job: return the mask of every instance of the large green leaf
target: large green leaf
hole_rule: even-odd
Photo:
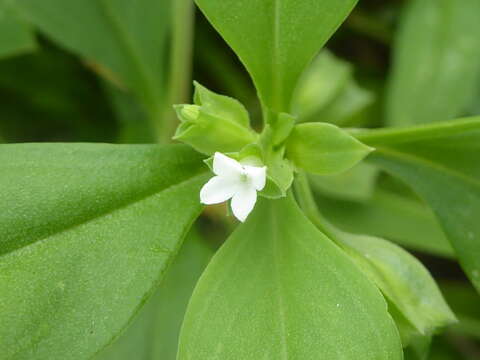
[[[411,186],[434,210],[466,273],[479,291],[480,289],[480,223],[477,218],[480,213],[480,163],[478,159],[480,148],[480,118],[464,119],[426,126],[401,130],[379,130],[365,133],[357,137],[378,150],[371,155],[371,160]]]
[[[18,14],[11,6],[11,1],[7,0],[0,0],[0,57],[9,56],[34,50],[36,46],[34,34],[31,28]]]
[[[251,0],[247,1],[227,0],[195,0],[212,24],[241,59],[251,75],[264,105],[277,112],[289,112],[292,95],[298,79],[304,69],[314,56],[335,31],[355,5],[358,0]]]
[[[94,359],[96,360],[176,360],[178,337],[186,308],[194,287],[201,273],[207,264],[213,252],[194,227],[187,237],[178,255],[165,276],[156,292],[143,308],[134,322],[128,329],[114,344],[107,348]]]
[[[402,359],[400,340],[396,328],[387,311],[386,303],[379,292],[342,251],[306,219],[292,198],[288,196],[279,200],[261,200],[246,222],[237,229],[213,258],[197,285],[189,305],[180,338],[179,360],[190,359],[323,359],[327,360],[344,359]]]
[[[158,116],[164,99],[165,65],[165,52],[170,15],[170,0],[74,0],[70,1],[58,0],[23,0],[15,2],[17,7],[27,16],[32,23],[54,40],[90,61],[96,63],[96,67],[100,72],[134,90],[143,101],[152,116]]]
[[[392,126],[411,125],[451,119],[462,115],[473,96],[480,74],[480,64],[478,60],[480,56],[480,23],[477,18],[480,11],[480,0],[464,0],[460,1],[444,0],[412,0],[407,6],[395,45],[393,67],[387,101],[387,120]]]
[[[182,146],[125,145],[87,144],[22,144],[0,146],[0,163],[2,175],[0,179],[0,227],[2,235],[0,242],[0,346],[4,359],[87,359],[116,337],[151,293],[181,244],[183,237],[200,210],[198,191],[203,179],[201,159],[198,154]]]

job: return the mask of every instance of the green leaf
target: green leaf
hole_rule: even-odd
[[[194,103],[199,106],[201,106],[204,111],[223,119],[234,122],[243,127],[250,128],[250,120],[249,115],[245,107],[237,100],[228,96],[216,94],[203,86],[197,82],[194,82],[195,89],[194,98]]]
[[[33,24],[58,43],[94,63],[99,72],[133,90],[147,108],[151,116],[160,116],[159,112],[164,98],[165,68],[167,37],[170,19],[170,0],[90,0],[74,1],[52,0],[23,0],[15,2],[15,6],[24,13]]]
[[[335,100],[335,99],[345,88],[352,76],[353,70],[352,66],[347,62],[341,60],[328,50],[324,48],[301,77],[293,98],[293,112],[299,116],[299,121],[307,121],[315,116],[322,109],[326,107]]]
[[[240,225],[213,258],[199,281],[190,302],[180,336],[179,360],[190,359],[339,359],[402,359],[402,354],[399,336],[392,320],[388,314],[386,304],[378,290],[357,268],[344,253],[306,219],[292,198],[288,197],[278,200],[261,199],[256,208],[244,224]]]
[[[296,166],[305,170],[308,172],[321,175],[331,175],[340,173],[349,169],[360,161],[373,150],[360,142],[343,130],[331,124],[323,123],[308,123],[296,125],[287,142],[287,156]]]
[[[26,23],[12,7],[12,1],[8,0],[0,0],[0,58],[19,54],[32,51],[36,49],[36,42],[33,30],[30,25]]]
[[[338,97],[330,104],[317,114],[317,119],[321,119],[323,121],[333,123],[338,126],[347,127],[359,126],[355,123],[363,121],[362,116],[370,106],[374,103],[375,97],[374,93],[371,91],[363,88],[352,78]]]
[[[410,324],[422,335],[430,335],[437,329],[456,322],[456,318],[446,303],[435,282],[427,270],[418,260],[401,248],[383,239],[365,235],[358,235],[341,232],[336,232],[336,237],[356,262],[375,283],[386,297],[392,302]]]
[[[353,233],[368,234],[388,239],[408,248],[442,257],[454,257],[454,251],[443,233],[430,209],[416,199],[399,195],[382,187],[377,187],[371,198],[362,202],[341,200],[337,197],[333,199],[323,196],[317,196],[320,206],[328,220],[341,228]]]
[[[477,158],[480,147],[480,118],[463,119],[425,126],[400,130],[380,130],[358,134],[358,138],[371,146],[375,146],[377,150],[371,157],[372,161],[409,185],[429,204],[436,214],[466,273],[476,288],[480,291],[480,223],[477,218],[480,211],[480,163]]]
[[[323,231],[343,249],[366,275],[382,292],[388,301],[390,313],[394,318],[400,333],[404,347],[425,336],[431,336],[434,331],[456,321],[455,317],[444,300],[434,280],[420,262],[401,248],[383,239],[370,236],[347,233],[337,228],[327,221],[319,211],[314,199],[305,174],[300,173],[296,180],[295,190],[300,203],[307,215],[316,226]]]
[[[194,228],[187,237],[175,260],[169,269],[156,292],[148,301],[132,324],[118,340],[94,358],[96,360],[176,360],[178,337],[186,308],[194,287],[203,270],[207,264],[213,252]]]
[[[349,63],[338,58],[328,51],[324,49],[311,65],[302,77],[294,95],[293,106],[293,112],[299,115],[299,122],[305,122],[322,121],[344,126],[352,122],[369,106],[373,103],[374,97],[373,93],[359,86],[353,76],[353,67]]]
[[[363,162],[361,162],[350,169],[340,174],[327,176],[316,175],[312,175],[309,177],[312,187],[316,190],[332,197],[348,200],[357,201],[367,201],[373,197],[377,178],[379,174],[379,169],[373,165]]]
[[[0,160],[2,176],[0,180],[0,228],[2,235],[0,246],[0,345],[2,356],[8,359],[78,359],[89,358],[116,337],[150,295],[178,250],[184,236],[201,209],[198,198],[199,188],[205,180],[200,155],[183,146],[81,144],[22,144],[0,146]]]
[[[183,142],[191,146],[198,151],[208,155],[213,155],[216,151],[224,153],[237,152],[246,146],[256,141],[258,137],[256,133],[251,129],[249,115],[246,109],[240,102],[235,99],[215,93],[195,82],[195,92],[194,99],[195,105],[186,104],[180,105],[175,105],[177,116],[181,122],[177,130],[173,139]]]
[[[480,56],[480,23],[477,18],[480,11],[480,1],[474,0],[453,1],[449,0],[411,0],[405,10],[395,44],[393,66],[387,100],[387,122],[393,126],[411,125],[455,118],[462,115],[471,100],[480,75],[480,66],[477,60]]]
[[[389,302],[389,312],[395,321],[401,337],[404,350],[404,360],[428,360],[428,358],[431,342],[433,335],[421,335],[403,315],[393,303]]]
[[[294,0],[251,0],[247,1],[225,0],[196,0],[197,4],[212,24],[234,50],[246,67],[253,79],[263,104],[276,112],[289,112],[292,95],[298,79],[301,74],[310,61],[340,25],[355,5],[358,0],[325,0],[321,1],[309,0],[300,1]]]
[[[474,337],[480,340],[480,307],[478,306],[480,302],[479,294],[467,283],[455,282],[442,282],[440,286],[445,296],[460,321],[452,326],[452,330],[458,333]]]

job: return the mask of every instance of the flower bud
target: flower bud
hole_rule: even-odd
[[[233,98],[216,94],[196,83],[195,100],[195,105],[176,105],[175,108],[181,123],[176,132],[174,139],[178,140],[190,145],[198,151],[210,155],[218,152],[227,153],[240,151],[243,147],[256,141],[258,135],[250,128],[248,114],[243,105]]]

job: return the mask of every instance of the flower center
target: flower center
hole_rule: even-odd
[[[242,171],[241,175],[240,173],[240,181],[246,183],[249,181],[249,177],[247,173],[245,171]]]

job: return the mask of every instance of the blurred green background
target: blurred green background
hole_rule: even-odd
[[[254,125],[259,127],[261,111],[251,80],[238,59],[199,11],[195,11],[195,21],[191,22],[189,6],[183,0],[173,4],[157,0],[160,13],[152,15],[151,22],[145,21],[144,30],[153,38],[144,40],[147,45],[136,47],[137,36],[143,39],[138,26],[129,28],[139,64],[144,67],[146,79],[140,80],[137,73],[122,73],[122,64],[112,64],[116,71],[103,65],[109,62],[108,53],[113,52],[94,31],[87,33],[92,21],[86,13],[77,12],[73,8],[63,23],[56,24],[66,32],[56,37],[48,22],[51,13],[37,11],[31,0],[18,7],[8,0],[0,0],[0,138],[3,143],[24,142],[81,142],[148,143],[166,140],[172,132],[174,123],[171,107],[173,102],[190,102],[192,78],[212,90],[238,98],[249,109]],[[400,0],[361,0],[358,6],[327,45],[329,52],[323,52],[304,80],[304,86],[295,107],[304,122],[318,119],[349,127],[375,127],[395,125],[398,109],[405,105],[391,103],[388,93],[401,92],[402,85],[391,85],[395,78],[409,78],[402,70],[402,58],[411,56],[414,65],[423,60],[427,68],[441,69],[442,63],[429,63],[428,55],[417,59],[427,35],[434,34],[430,17],[425,17],[425,28],[417,27],[418,37],[412,37],[407,22],[415,22],[409,2]],[[333,222],[348,230],[382,236],[406,246],[431,270],[460,321],[434,340],[430,359],[480,359],[480,297],[475,293],[452,256],[450,248],[429,211],[408,188],[375,169],[363,167],[341,178],[327,179],[312,179],[319,203]],[[434,72],[435,86],[442,87],[442,80],[454,92],[459,91],[456,82],[470,86],[464,91],[472,98],[467,103],[454,104],[447,110],[438,105],[445,117],[437,120],[480,114],[480,59],[469,51],[476,45],[470,42],[465,50],[455,47],[455,33],[458,25],[448,23],[445,27],[447,35],[431,41],[448,46],[424,50],[458,57],[454,71],[464,75],[453,79],[448,72]],[[229,230],[229,224],[220,227],[212,225],[224,211],[220,208],[212,210],[200,220],[200,232],[209,234],[210,248],[216,248]],[[153,66],[148,60],[149,44],[156,40],[155,30],[165,43],[157,44]],[[450,13],[449,4],[463,0],[438,1],[444,5],[445,17]],[[458,32],[472,34],[463,21],[459,21]],[[423,81],[418,74],[418,82],[410,83],[413,92]],[[196,278],[188,280],[187,299]],[[89,43],[105,47],[96,59],[97,49]],[[82,2],[63,0],[66,7]],[[45,9],[54,4],[55,0],[45,0]],[[473,36],[480,39],[480,24]],[[75,28],[74,21],[81,23],[80,31]],[[410,37],[407,46],[401,35]],[[171,125],[163,127],[164,117]],[[420,111],[421,103],[412,109]],[[74,36],[83,37],[84,44]],[[193,32],[188,26],[194,23]]]

